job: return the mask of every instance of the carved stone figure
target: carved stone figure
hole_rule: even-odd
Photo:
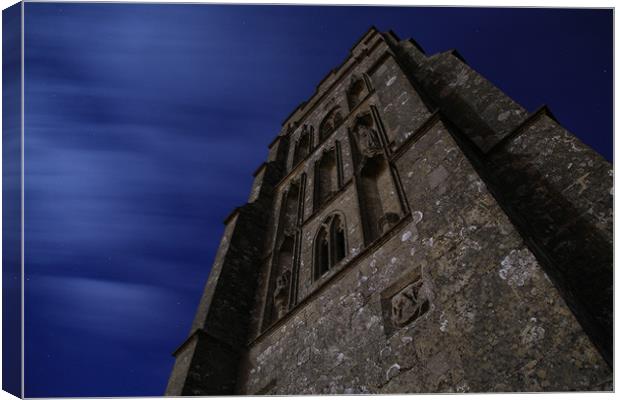
[[[391,318],[393,326],[401,327],[418,318],[429,310],[431,297],[427,290],[422,290],[423,286],[423,278],[406,287],[394,296],[391,301],[392,309]]]
[[[273,296],[274,300],[274,306],[276,310],[277,318],[278,320],[286,313],[288,305],[289,284],[290,280],[290,270],[285,270],[281,275],[277,277]]]
[[[359,151],[364,156],[370,158],[372,157],[381,151],[381,147],[378,136],[376,131],[365,124],[359,122],[356,127],[355,135]]]

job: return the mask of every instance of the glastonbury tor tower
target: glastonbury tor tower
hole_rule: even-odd
[[[269,147],[269,157],[257,170],[248,203],[235,209],[225,220],[225,230],[189,335],[174,353],[176,360],[167,388],[166,395],[376,393],[612,390],[613,250],[612,165],[561,126],[545,106],[531,114],[468,66],[456,50],[428,56],[413,40],[400,40],[393,32],[381,33],[373,27],[353,46],[347,59],[320,82],[311,98],[295,109]]]

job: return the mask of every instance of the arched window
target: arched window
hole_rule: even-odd
[[[321,225],[315,237],[314,248],[314,280],[318,279],[326,273],[336,264],[346,257],[347,251],[344,219],[338,214],[333,214],[326,219]]]
[[[326,228],[322,226],[315,240],[315,264],[315,280],[326,273],[330,269],[329,254],[329,242]]]
[[[345,257],[346,253],[345,234],[344,229],[344,225],[341,220],[340,216],[336,215],[333,219],[331,225],[331,236],[333,244],[333,263],[336,264]]]
[[[342,115],[339,107],[335,107],[328,113],[319,126],[319,136],[321,141],[325,139],[342,121]]]
[[[366,86],[364,79],[360,77],[353,77],[350,84],[349,88],[347,90],[347,98],[350,111],[354,109],[363,99],[365,94],[367,93]]]

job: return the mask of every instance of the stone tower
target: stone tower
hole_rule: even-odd
[[[471,68],[455,50],[429,56],[413,40],[400,40],[393,32],[381,33],[373,27],[353,46],[347,59],[321,81],[312,97],[292,112],[271,144],[268,160],[257,169],[248,203],[235,209],[225,220],[226,228],[188,338],[174,353],[176,360],[167,388],[166,395],[362,393],[612,390],[612,165],[561,126],[545,106],[531,114]]]

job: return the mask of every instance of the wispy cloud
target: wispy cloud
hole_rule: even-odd
[[[180,300],[173,291],[157,286],[101,279],[54,276],[38,276],[28,281],[28,290],[32,292],[31,298],[40,305],[49,327],[57,326],[81,332],[91,337],[102,336],[131,343],[141,340],[152,332],[167,330],[171,322],[170,317],[176,309],[171,306]],[[132,332],[131,336],[126,334]]]

